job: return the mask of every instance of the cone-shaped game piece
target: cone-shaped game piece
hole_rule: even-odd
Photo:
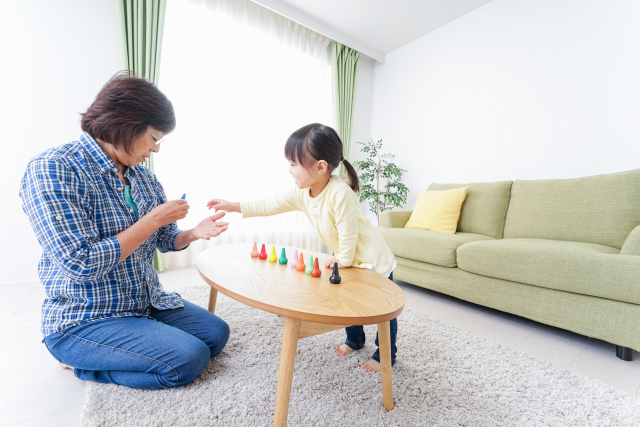
[[[283,248],[281,252],[281,256],[278,260],[278,263],[282,265],[286,265],[288,262],[288,258],[287,260],[286,255],[285,248]]]
[[[305,272],[308,275],[310,275],[313,268],[313,256],[310,256],[309,261],[309,262],[306,267]]]
[[[341,282],[341,277],[339,274],[338,264],[336,263],[334,263],[332,275],[330,277],[330,282],[333,284],[340,284]]]
[[[277,258],[275,246],[272,246],[271,252],[269,257],[268,260],[270,262],[276,262],[277,260]]]
[[[262,244],[261,251],[259,255],[259,259],[263,260],[268,258],[267,257],[267,256],[265,248],[265,244]]]
[[[319,262],[317,257],[314,259],[313,268],[310,274],[312,277],[316,277],[317,278],[321,276],[321,271],[319,268]]]
[[[257,244],[258,243],[254,242],[253,247],[253,249],[251,253],[251,257],[258,257],[259,255],[259,253],[257,249]]]
[[[296,269],[298,271],[305,271],[306,265],[305,267],[304,261],[304,257],[303,253],[300,253]]]
[[[296,250],[295,249],[294,256],[290,265],[291,268],[296,268],[298,264],[298,251]]]

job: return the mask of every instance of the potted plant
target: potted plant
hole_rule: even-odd
[[[407,170],[401,169],[394,163],[388,160],[396,158],[392,153],[381,154],[382,140],[375,142],[371,139],[368,143],[356,142],[363,145],[361,151],[368,154],[367,159],[362,161],[354,161],[353,163],[356,169],[361,173],[359,176],[361,182],[359,196],[361,202],[368,201],[371,212],[375,213],[379,224],[381,212],[396,207],[402,207],[406,201],[409,190],[402,182],[402,176]]]

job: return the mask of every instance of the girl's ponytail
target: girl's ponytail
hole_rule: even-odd
[[[348,160],[343,158],[342,161],[345,169],[345,173],[347,180],[348,185],[351,187],[354,192],[359,193],[359,178],[356,171],[353,167]]]

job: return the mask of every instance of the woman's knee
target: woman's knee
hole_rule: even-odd
[[[212,341],[210,345],[210,353],[211,357],[212,357],[218,354],[223,350],[227,343],[230,335],[230,329],[227,323],[218,317],[215,326]]]
[[[184,345],[181,350],[181,354],[178,361],[167,374],[161,376],[161,382],[166,387],[173,387],[185,385],[191,383],[205,368],[210,358],[210,349],[205,343],[197,339],[193,339],[188,345]]]

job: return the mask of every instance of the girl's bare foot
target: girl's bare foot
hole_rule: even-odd
[[[381,367],[380,363],[373,359],[370,359],[370,360],[359,366],[362,368],[371,373],[380,373],[381,371]]]
[[[354,350],[346,344],[341,344],[343,345],[337,346],[334,349],[335,353],[339,356],[345,356]]]

